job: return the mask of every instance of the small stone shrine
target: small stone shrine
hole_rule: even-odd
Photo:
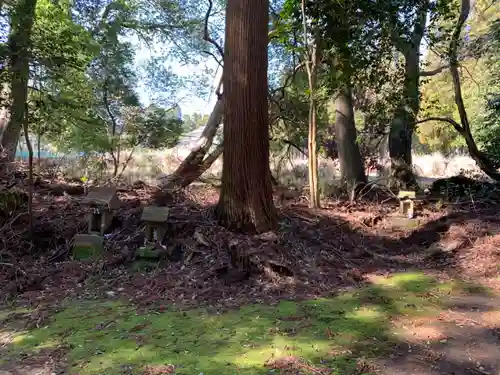
[[[117,189],[114,187],[95,187],[89,191],[85,198],[80,202],[85,206],[90,207],[90,211],[88,214],[88,234],[96,234],[103,236],[105,232],[109,227],[111,225],[115,210],[121,205],[117,193]]]
[[[118,198],[116,188],[112,187],[95,187],[89,191],[87,195],[81,200],[81,204],[90,208],[90,212],[87,213],[88,227],[88,233],[84,234],[76,234],[73,243],[73,259],[95,259],[101,256],[104,249],[104,234],[110,226],[112,222],[115,210],[120,207],[120,202]]]
[[[144,207],[141,218],[141,222],[143,222],[146,224],[145,233],[145,246],[149,246],[153,245],[153,247],[160,244],[165,236],[167,229],[167,222],[169,214],[169,210],[167,207],[153,206]]]
[[[409,219],[413,218],[415,213],[414,210],[414,201],[416,197],[416,195],[415,191],[400,191],[398,194],[397,198],[399,199],[400,205],[399,211],[400,215],[405,217]]]

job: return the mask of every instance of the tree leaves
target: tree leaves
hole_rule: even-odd
[[[91,152],[119,154],[119,149],[125,147],[170,147],[176,143],[183,129],[182,122],[170,109],[178,103],[181,89],[196,82],[198,90],[207,89],[199,75],[196,81],[178,77],[166,63],[164,57],[155,56],[138,67],[135,62],[137,45],[132,44],[133,39],[162,46],[166,43],[181,43],[183,50],[182,54],[174,52],[170,58],[183,57],[188,62],[196,62],[196,55],[201,56],[201,47],[204,43],[197,31],[201,28],[204,14],[199,0],[79,0],[72,2],[65,0],[55,3],[49,0],[38,0],[32,43],[31,83],[29,100],[31,130],[60,149],[70,152]],[[140,81],[146,86],[151,99],[155,104],[146,107],[140,102],[137,90]]]

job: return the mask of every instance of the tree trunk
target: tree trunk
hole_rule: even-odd
[[[318,188],[318,166],[317,145],[317,141],[316,137],[317,133],[316,108],[316,103],[313,97],[310,99],[309,114],[308,141],[308,167],[309,193],[309,208],[320,208],[320,200]]]
[[[41,134],[42,133],[38,132],[37,137],[37,172],[40,173],[41,173]]]
[[[226,30],[223,85],[225,99],[224,142],[222,184],[220,196],[216,210],[216,214],[222,225],[235,230],[264,232],[273,229],[277,224],[275,208],[273,203],[271,181],[269,170],[269,135],[267,70],[268,66],[268,14],[269,0],[228,0],[226,11]]]
[[[449,55],[450,72],[452,76],[453,82],[455,102],[458,110],[461,124],[461,128],[457,129],[464,138],[466,142],[470,155],[476,162],[480,169],[491,178],[500,182],[500,174],[486,155],[479,150],[472,135],[469,121],[462,95],[460,75],[458,69],[459,65],[458,58],[458,49],[460,41],[460,36],[465,23],[469,15],[471,7],[470,0],[462,0],[461,5],[459,18],[455,27],[450,44]]]
[[[188,186],[202,176],[223,153],[223,144],[220,144],[210,153],[206,157],[199,159],[199,162],[195,162],[187,163],[183,162],[175,172],[171,175],[169,175],[161,185],[164,190],[175,190],[187,187]],[[180,175],[175,175],[179,169],[181,173]]]
[[[471,158],[475,161],[478,166],[487,176],[496,181],[500,181],[500,174],[497,170],[492,162],[484,153],[479,150],[471,133],[470,134],[470,130],[466,131],[462,130],[461,134],[464,138]]]
[[[405,66],[402,99],[394,115],[389,134],[389,156],[391,160],[391,182],[390,184],[392,188],[413,188],[417,186],[412,164],[412,140],[420,104],[419,99],[420,93],[419,89],[420,69],[420,44],[425,32],[429,0],[425,0],[418,3],[415,18],[415,23],[411,37],[409,41],[402,38],[398,30],[394,29],[392,39],[395,46],[399,52],[403,54],[405,61]]]
[[[216,103],[199,140],[188,156],[182,162],[174,172],[159,182],[161,188],[167,190],[174,190],[186,187],[202,175],[222,153],[223,149],[222,145],[217,146],[215,150],[207,156],[207,154],[213,144],[213,140],[220,125],[222,116],[224,111],[224,101],[221,97]]]
[[[119,163],[118,159],[114,158],[113,161],[113,174],[112,172],[113,178],[116,178],[118,174],[119,168]]]
[[[33,153],[34,155],[32,144],[29,137],[28,109],[28,105],[25,103],[25,115],[23,121],[23,129],[25,140],[28,150],[28,182],[29,186],[28,203],[29,229],[30,238],[33,242],[34,225],[33,224],[34,217],[33,216],[33,193],[34,188],[33,169]]]
[[[20,0],[11,19],[11,31],[8,42],[10,55],[9,70],[11,81],[11,94],[12,100],[10,118],[8,123],[2,134],[1,141],[1,147],[5,153],[5,159],[12,162],[14,159],[25,115],[25,104],[27,99],[30,55],[30,42],[36,5],[37,0]]]
[[[335,134],[339,157],[341,178],[341,183],[350,190],[359,184],[367,181],[361,156],[357,140],[357,132],[355,126],[355,119],[353,106],[352,95],[350,88],[340,89],[335,100],[336,111],[335,120]]]
[[[308,35],[307,20],[305,10],[305,0],[301,0],[301,6],[304,42],[307,49],[306,59],[305,63],[308,77],[309,97],[308,130],[308,169],[309,195],[309,208],[320,208],[320,201],[318,191],[318,168],[317,145],[316,134],[317,136],[316,109],[316,75],[317,63],[319,52],[319,37],[315,38],[312,46],[309,46]]]
[[[419,48],[411,48],[405,55],[405,74],[403,92],[403,99],[400,105],[396,110],[391,125],[389,136],[389,156],[391,160],[391,187],[396,188],[412,188],[416,186],[416,179],[413,172],[412,161],[412,140],[414,132],[415,124],[419,108]]]
[[[2,89],[0,95],[0,141],[5,130],[10,120],[10,110],[11,104],[10,85],[7,83],[2,83]],[[2,155],[1,150],[0,151],[0,160]]]
[[[470,12],[471,5],[469,0],[461,0],[460,13],[451,38],[448,59],[449,57],[449,68],[453,81],[454,97],[460,119],[460,123],[449,117],[429,117],[416,123],[423,123],[429,121],[442,121],[451,124],[460,135],[465,139],[468,150],[471,157],[477,164],[480,169],[488,176],[496,181],[500,181],[500,174],[491,161],[477,146],[471,132],[470,125],[466,109],[464,104],[461,87],[461,81],[458,69],[459,65],[458,58],[458,50],[461,38],[461,34]]]

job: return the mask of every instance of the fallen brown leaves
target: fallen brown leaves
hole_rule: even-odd
[[[269,360],[265,363],[265,367],[276,369],[280,370],[280,374],[285,375],[318,374],[330,374],[332,370],[328,368],[313,366],[309,365],[306,361],[294,356],[286,356],[284,357],[274,358]]]
[[[416,268],[476,277],[481,274],[490,279],[499,274],[497,267],[499,263],[500,225],[494,215],[459,213],[449,217],[444,212],[420,207],[421,227],[412,231],[395,231],[388,228],[384,218],[397,209],[396,202],[383,205],[371,202],[325,202],[324,209],[311,211],[302,203],[287,202],[280,210],[280,230],[258,235],[235,234],[217,225],[211,210],[217,199],[217,190],[204,186],[193,186],[174,196],[162,193],[141,183],[133,188],[120,187],[122,206],[117,216],[118,226],[107,237],[105,259],[95,263],[69,261],[71,240],[75,233],[85,231],[84,210],[74,197],[35,193],[35,239],[32,243],[27,237],[25,217],[20,217],[14,222],[5,241],[5,251],[0,261],[17,265],[13,267],[0,264],[0,284],[8,293],[32,304],[57,300],[66,297],[103,296],[107,298],[126,298],[144,306],[155,302],[183,307],[204,305],[219,309],[257,302],[273,303],[281,299],[302,299],[330,295],[340,288],[369,282],[366,276]],[[165,204],[171,208],[167,245],[182,255],[179,261],[164,261],[148,274],[127,270],[136,248],[142,244],[143,236],[139,222],[141,207],[148,204]],[[257,270],[247,281],[227,282],[217,275],[217,270],[229,264],[228,244],[244,250]],[[428,250],[432,245],[436,250],[431,254]]]
[[[144,370],[143,369],[142,375],[166,375],[175,374],[175,366],[171,365],[147,365]]]

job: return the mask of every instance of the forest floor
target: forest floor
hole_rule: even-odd
[[[0,306],[0,375],[103,374],[107,375],[214,374],[384,374],[433,375],[500,374],[500,219],[497,208],[474,200],[472,206],[417,204],[419,222],[411,227],[396,227],[390,216],[397,211],[397,203],[326,201],[322,210],[310,210],[302,200],[289,201],[279,208],[280,226],[278,231],[252,236],[232,233],[218,226],[212,218],[212,208],[217,199],[217,190],[196,186],[175,197],[156,194],[153,188],[141,185],[120,189],[121,209],[107,238],[105,255],[96,261],[78,261],[71,258],[71,240],[76,232],[85,232],[84,208],[79,204],[79,196],[66,194],[41,184],[35,189],[34,240],[29,240],[28,221],[22,210],[0,225],[3,249],[0,253],[0,287],[4,301]],[[133,258],[136,249],[144,242],[139,219],[144,204],[162,204],[171,207],[167,243],[176,256],[146,264]],[[232,279],[226,268],[230,247],[241,249],[257,267],[247,279]]]

